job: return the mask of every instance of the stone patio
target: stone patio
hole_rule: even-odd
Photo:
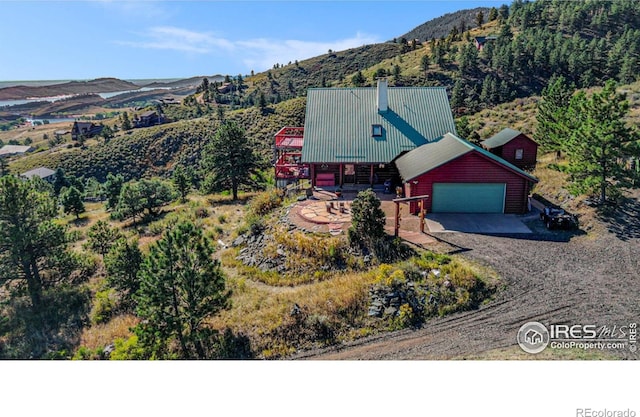
[[[290,221],[302,230],[321,233],[328,233],[335,235],[346,233],[351,224],[351,205],[358,192],[344,192],[339,199],[333,192],[322,190],[314,190],[313,196],[309,199],[297,203],[291,210],[289,214]],[[399,237],[418,246],[426,246],[437,243],[437,239],[426,233],[420,233],[420,221],[418,217],[409,213],[408,204],[401,204],[401,217]],[[386,216],[386,222],[385,229],[388,234],[393,235],[394,227],[395,205],[392,200],[396,198],[394,194],[376,193],[381,202],[381,207]],[[340,213],[339,202],[344,203],[344,213]],[[327,212],[327,203],[334,205],[332,209]]]

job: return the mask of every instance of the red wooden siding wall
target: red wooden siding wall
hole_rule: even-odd
[[[536,165],[537,157],[537,149],[538,145],[533,141],[523,134],[521,134],[501,147],[501,157],[516,166],[522,169],[528,169],[532,168]],[[519,160],[515,159],[516,149],[523,149],[523,158]]]
[[[530,189],[528,180],[521,176],[476,152],[470,152],[461,157],[409,181],[406,188],[407,196],[427,195],[431,196],[427,201],[427,212],[431,211],[433,191],[433,183],[506,183],[505,213],[523,213],[527,211],[528,194]],[[411,204],[411,211],[415,213],[418,204]],[[414,181],[419,182],[414,185]]]

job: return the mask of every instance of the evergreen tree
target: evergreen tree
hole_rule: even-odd
[[[139,187],[134,183],[130,182],[125,184],[124,184],[121,190],[117,205],[112,213],[112,218],[119,220],[131,218],[133,219],[133,224],[135,225],[138,218],[141,218],[145,208],[143,198]]]
[[[182,165],[178,165],[174,170],[172,177],[172,180],[179,194],[183,203],[187,201],[187,197],[192,185],[191,181],[188,177]]]
[[[74,214],[78,220],[80,214],[85,212],[85,208],[82,193],[74,186],[68,187],[70,188],[65,188],[60,197],[60,201],[63,207],[64,212],[68,214]]]
[[[132,129],[132,125],[127,112],[125,111],[121,116],[121,126],[122,130],[127,131],[131,130]]]
[[[480,28],[481,28],[484,22],[484,15],[482,11],[479,11],[476,15],[476,26]]]
[[[498,17],[498,10],[494,7],[492,7],[489,12],[488,20],[491,21],[493,21],[497,19]]]
[[[124,184],[124,178],[121,174],[113,175],[112,173],[108,173],[106,179],[105,185],[105,189],[107,200],[107,209],[113,210],[117,206],[123,184]]]
[[[361,71],[358,71],[352,78],[352,84],[356,87],[360,87],[364,85],[366,81],[365,77],[364,76]]]
[[[616,92],[616,85],[614,81],[608,81],[602,91],[594,93],[589,97],[582,91],[571,98],[569,114],[570,118],[570,137],[567,143],[567,152],[569,159],[568,170],[572,184],[571,189],[574,193],[585,194],[599,194],[600,202],[605,202],[609,194],[618,195],[621,188],[630,186],[635,174],[628,169],[625,162],[628,157],[638,157],[638,135],[626,124],[625,119],[629,111],[629,105],[625,95]]]
[[[203,234],[202,230],[187,222],[179,224],[166,233],[164,237],[151,247],[140,271],[140,287],[137,293],[137,313],[143,320],[136,330],[140,343],[150,357],[159,359],[170,358],[175,354],[184,359],[204,359],[212,356],[211,347],[214,332],[204,327],[204,322],[220,311],[228,307],[229,292],[225,291],[225,277],[218,261],[212,259],[213,248],[208,238]],[[172,352],[170,347],[173,341],[179,346],[179,352]]]
[[[569,85],[564,77],[560,76],[552,79],[546,88],[542,91],[542,98],[538,104],[536,117],[537,121],[537,127],[533,138],[545,149],[549,151],[564,151],[569,132],[567,131],[566,114],[574,89]]]
[[[122,235],[118,229],[110,226],[109,223],[103,220],[99,220],[88,229],[88,240],[87,244],[90,249],[104,257],[111,248]]]
[[[424,72],[425,80],[426,80],[428,76],[428,72],[430,63],[430,58],[428,54],[426,54],[421,57],[421,68]]]
[[[67,176],[62,168],[57,168],[55,172],[55,179],[53,183],[53,188],[55,196],[59,196],[62,189],[71,185]]]
[[[348,231],[348,236],[350,243],[354,246],[363,246],[371,248],[375,247],[377,241],[385,236],[385,232],[384,228],[386,220],[386,216],[384,212],[381,208],[381,204],[375,193],[370,189],[358,193],[352,204],[351,210],[352,214],[352,224]]]
[[[140,286],[140,280],[138,274],[143,261],[143,255],[139,248],[137,240],[130,240],[119,238],[109,250],[104,257],[104,261],[107,274],[106,279],[107,285],[115,289],[119,292],[122,306],[129,311],[134,309],[135,306],[134,295],[138,290]]]
[[[150,216],[157,216],[159,208],[173,201],[174,197],[174,191],[170,184],[158,179],[146,180],[148,179],[143,179],[134,185],[138,188],[142,201],[142,205]]]
[[[54,221],[56,214],[56,204],[48,193],[39,191],[34,187],[32,181],[24,181],[12,176],[0,177],[0,285],[15,281],[24,282],[34,311],[39,312],[41,305],[43,289],[52,283],[48,280],[56,266],[68,260],[67,243],[64,228]]]
[[[257,173],[261,166],[259,158],[254,151],[243,130],[235,122],[225,121],[218,129],[214,136],[205,147],[204,154],[201,164],[202,170],[208,179],[209,188],[221,187],[231,189],[233,199],[237,200],[239,187],[243,185],[255,185],[252,176]]]
[[[0,177],[7,175],[11,172],[10,171],[8,167],[8,164],[5,158],[4,157],[0,157]]]

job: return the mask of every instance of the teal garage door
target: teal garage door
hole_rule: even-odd
[[[433,183],[432,210],[435,213],[504,213],[505,183]]]

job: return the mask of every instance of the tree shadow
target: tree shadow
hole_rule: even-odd
[[[228,328],[226,328],[223,334],[219,338],[219,343],[217,352],[218,356],[218,359],[231,360],[241,360],[252,359],[254,358],[254,354],[251,348],[251,343],[249,337],[242,333],[234,334],[232,330]]]
[[[89,290],[70,286],[61,286],[45,291],[42,298],[42,307],[40,311],[34,312],[27,297],[15,297],[9,302],[3,330],[6,335],[5,343],[0,353],[0,357],[8,359],[68,359],[73,351],[79,344],[83,327],[88,323],[88,318],[91,306],[91,299]]]
[[[637,199],[629,198],[623,198],[615,206],[604,206],[598,209],[598,217],[606,226],[609,231],[622,241],[626,241],[640,238],[640,203]]]

